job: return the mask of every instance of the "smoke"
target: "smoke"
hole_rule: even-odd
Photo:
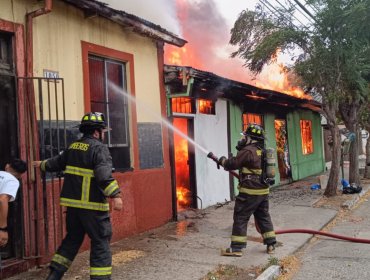
[[[176,17],[176,2],[172,0],[157,0],[153,1],[141,0],[101,0],[101,2],[106,3],[111,7],[118,10],[133,14],[146,20],[150,21],[155,24],[159,25],[165,29],[181,37],[181,31],[178,21]]]
[[[227,78],[244,82],[251,82],[251,76],[248,70],[244,68],[242,60],[230,58],[233,48],[229,43],[230,35],[230,28],[228,23],[219,10],[217,3],[213,0],[177,0],[177,16],[180,23],[183,38],[187,40],[188,44],[180,51],[176,48],[172,46],[167,46],[165,50],[166,63],[189,66],[216,74]]]
[[[165,63],[192,67],[219,75],[223,77],[247,83],[251,83],[252,77],[250,73],[243,65],[243,61],[236,58],[229,58],[234,48],[229,44],[230,34],[230,25],[219,10],[220,4],[213,0],[158,0],[154,1],[132,0],[101,0],[117,10],[121,10],[135,15],[159,25],[188,41],[184,48],[180,48],[166,44],[165,51]]]

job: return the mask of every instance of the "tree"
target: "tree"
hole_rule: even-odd
[[[315,17],[309,22],[304,25],[295,19],[295,7],[291,5],[277,7],[264,0],[265,7],[258,5],[254,11],[245,10],[241,12],[232,29],[230,43],[238,46],[232,57],[238,56],[244,59],[246,67],[256,74],[260,73],[264,66],[272,62],[277,51],[289,53],[292,59],[292,64],[286,66],[287,71],[291,72],[299,78],[302,87],[309,92],[319,93],[322,97],[322,112],[326,118],[332,135],[332,165],[327,186],[324,195],[329,196],[335,196],[339,179],[341,142],[338,125],[339,108],[347,108],[348,111],[342,113],[343,117],[350,116],[345,121],[355,129],[357,128],[355,116],[363,103],[361,96],[367,96],[369,92],[368,83],[364,77],[369,73],[370,56],[365,57],[369,51],[370,33],[363,22],[369,22],[369,13],[370,0],[357,0],[353,1],[343,0],[309,0],[305,5],[314,5],[316,12]],[[299,49],[301,54],[296,54]]]

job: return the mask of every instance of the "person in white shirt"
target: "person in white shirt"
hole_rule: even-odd
[[[0,171],[0,247],[4,247],[8,242],[8,230],[7,226],[8,210],[8,203],[14,201],[20,184],[18,179],[20,179],[22,174],[27,170],[27,166],[26,162],[20,159],[14,159],[5,166],[5,171]]]

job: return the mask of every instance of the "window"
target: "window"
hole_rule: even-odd
[[[312,122],[309,120],[300,120],[301,133],[302,143],[302,151],[304,155],[305,155],[313,153],[313,149],[312,130]]]
[[[186,97],[177,97],[171,99],[172,105],[172,112],[177,113],[181,113],[194,114],[195,112],[194,100],[192,98]]]
[[[198,103],[199,113],[206,114],[216,115],[215,114],[215,102],[211,100],[199,99],[198,98]]]
[[[105,116],[109,128],[112,128],[107,133],[105,141],[111,152],[114,168],[121,170],[130,168],[130,152],[128,110],[128,105],[126,89],[126,66],[124,62],[117,61],[110,59],[89,55],[88,59],[89,63],[90,101],[91,111],[103,112]]]
[[[249,113],[243,113],[242,117],[243,127],[243,131],[247,128],[248,124],[252,123],[257,124],[263,126],[263,122],[262,115]]]

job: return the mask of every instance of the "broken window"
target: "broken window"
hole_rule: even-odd
[[[89,57],[90,97],[91,111],[95,111],[104,113],[108,126],[112,129],[108,131],[105,138],[105,144],[107,144],[111,152],[113,164],[114,168],[121,170],[130,168],[130,154],[129,131],[128,108],[128,101],[126,95],[126,66],[124,62],[114,60],[90,55]]]
[[[310,154],[313,153],[313,148],[312,129],[312,121],[308,120],[300,120],[301,133],[302,143],[302,151],[304,155]]]
[[[253,124],[257,124],[263,126],[263,120],[262,115],[250,113],[243,113],[242,117],[243,127],[243,131],[247,128],[248,124],[255,123]]]
[[[194,114],[195,112],[194,100],[192,98],[188,97],[177,97],[171,99],[172,105],[172,111],[173,113],[177,113]]]
[[[198,105],[199,113],[206,114],[208,114],[215,115],[215,102],[211,100],[202,99],[198,99]]]

